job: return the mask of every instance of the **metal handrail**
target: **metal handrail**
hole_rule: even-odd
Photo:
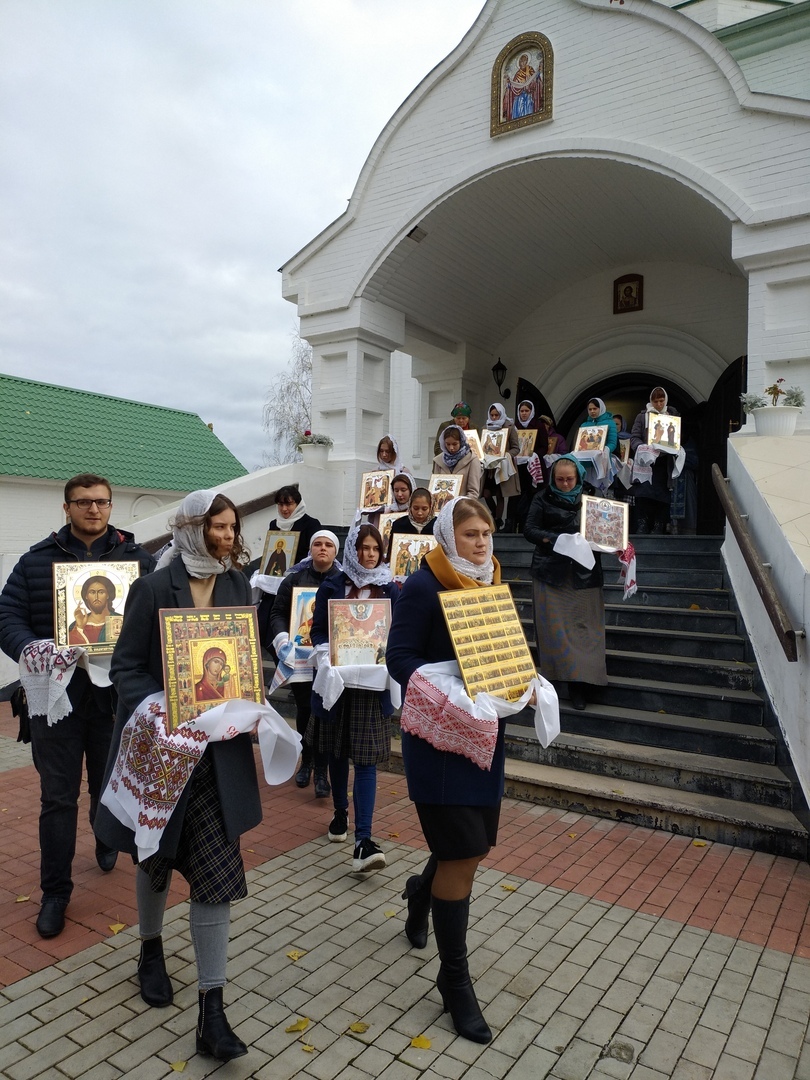
[[[724,512],[779,641],[789,662],[798,662],[796,636],[804,636],[804,630],[794,631],[787,613],[766,570],[771,565],[763,562],[734,499],[728,488],[729,481],[715,462],[712,466],[712,479]]]

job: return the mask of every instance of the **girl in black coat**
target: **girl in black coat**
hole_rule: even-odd
[[[142,998],[151,1006],[168,1006],[174,997],[165,965],[162,944],[163,915],[174,868],[190,882],[190,932],[198,968],[199,1004],[196,1051],[226,1061],[248,1052],[229,1026],[223,1008],[231,902],[248,895],[238,836],[259,823],[262,815],[252,745],[248,733],[208,744],[184,788],[164,830],[157,853],[137,866],[136,883],[141,944],[138,972]],[[109,777],[118,754],[122,732],[129,717],[146,697],[164,690],[159,610],[165,608],[250,606],[251,588],[240,567],[249,558],[242,548],[239,515],[229,498],[212,491],[197,491],[185,497],[173,526],[174,539],[153,574],[135,580],[128,595],[121,633],[113,655],[110,674],[120,701],[107,772]],[[95,823],[96,834],[108,845],[135,854],[134,835],[101,804]]]
[[[664,534],[670,521],[670,510],[675,459],[671,454],[662,451],[653,464],[650,479],[642,482],[634,481],[630,489],[634,499],[636,522],[636,532],[640,534],[649,533]],[[663,387],[657,386],[651,391],[650,400],[643,411],[638,414],[634,422],[630,438],[631,452],[634,456],[640,445],[648,444],[647,422],[651,412],[679,416],[677,410],[668,405],[668,396]]]

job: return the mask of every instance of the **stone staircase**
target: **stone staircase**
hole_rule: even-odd
[[[525,712],[508,729],[508,793],[546,804],[801,859],[808,856],[808,833],[794,810],[807,816],[799,790],[777,763],[788,757],[759,687],[758,673],[724,576],[719,537],[636,537],[639,590],[633,598],[623,602],[616,560],[604,555],[608,686],[599,689],[584,712],[575,711],[561,698],[561,736],[545,751],[525,728],[532,720]],[[518,606],[529,643],[535,649],[530,573],[531,547],[521,537],[500,534],[495,549]]]

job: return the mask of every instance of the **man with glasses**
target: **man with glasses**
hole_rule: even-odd
[[[66,908],[73,890],[72,865],[76,843],[79,798],[83,764],[86,760],[91,826],[95,816],[114,723],[113,688],[95,686],[82,668],[75,668],[67,690],[72,712],[55,722],[44,714],[29,717],[33,760],[40,777],[41,797],[39,828],[42,902],[36,926],[42,938],[54,937],[64,929]],[[108,525],[112,507],[111,486],[105,478],[92,474],[81,474],[66,482],[63,509],[68,520],[61,529],[33,546],[17,563],[0,595],[0,648],[16,662],[30,644],[54,638],[53,564],[57,562],[139,561],[141,574],[149,573],[156,563],[151,555],[136,543],[132,534]],[[95,857],[102,871],[112,871],[118,853],[96,842]]]

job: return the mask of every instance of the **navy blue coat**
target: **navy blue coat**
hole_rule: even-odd
[[[121,633],[114,650],[111,667],[111,677],[119,696],[119,705],[104,782],[105,787],[117,755],[124,726],[137,705],[146,697],[164,690],[163,661],[158,615],[161,608],[194,608],[187,572],[181,558],[177,557],[167,566],[133,583],[128,596]],[[262,813],[252,744],[249,734],[241,734],[231,739],[208,744],[205,752],[212,760],[227,839],[232,840],[261,821]],[[242,571],[230,570],[216,577],[212,603],[213,607],[251,606],[251,587]],[[95,834],[108,846],[135,853],[134,834],[119,822],[104,805],[99,805],[94,827]],[[187,784],[162,836],[159,853],[170,858],[175,856],[190,789]]]
[[[504,740],[506,721],[501,719],[493,761],[489,772],[480,768],[467,758],[457,754],[437,750],[426,741],[402,731],[402,750],[410,799],[418,803],[445,805],[494,806],[502,800],[504,787]],[[422,665],[455,660],[455,655],[438,598],[440,592],[446,591],[424,561],[422,568],[406,580],[394,612],[386,655],[388,670],[401,687],[404,701],[409,678]]]
[[[94,541],[90,549],[72,534],[70,526],[66,526],[34,545],[21,558],[12,571],[0,596],[0,649],[16,662],[23,650],[31,641],[54,638],[53,564],[57,562],[84,561],[139,561],[141,575],[149,574],[156,564],[153,556],[136,543],[132,533],[108,526],[106,533]],[[68,696],[74,705],[81,701],[91,684],[86,671],[77,669],[68,688]],[[100,707],[113,711],[112,692],[109,688],[93,687],[93,693]]]

